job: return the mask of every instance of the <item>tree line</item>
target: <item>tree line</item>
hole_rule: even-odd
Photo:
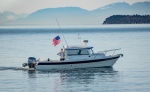
[[[150,24],[150,15],[115,15],[111,16],[105,19],[106,20],[102,23],[104,24]]]

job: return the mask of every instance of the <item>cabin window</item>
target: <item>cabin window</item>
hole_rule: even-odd
[[[77,55],[77,54],[79,50],[67,50],[67,52],[68,56]]]
[[[94,53],[92,49],[90,49],[89,52],[91,54],[93,54]]]
[[[67,54],[68,56],[77,55],[89,55],[89,53],[87,49],[84,49],[80,50],[67,50]]]
[[[88,51],[85,49],[81,50],[79,50],[78,55],[89,55]]]

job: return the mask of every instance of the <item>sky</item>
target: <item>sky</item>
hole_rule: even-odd
[[[102,7],[109,4],[119,2],[125,2],[131,4],[138,2],[150,1],[150,0],[0,0],[0,11],[1,13],[5,11],[9,11],[14,12],[18,14],[25,13],[31,13],[36,11],[40,9],[49,8],[66,7],[78,7],[88,10],[93,10],[97,8]]]

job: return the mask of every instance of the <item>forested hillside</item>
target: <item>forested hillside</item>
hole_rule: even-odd
[[[102,23],[104,24],[150,24],[150,15],[115,15],[111,16],[105,19],[106,20]]]

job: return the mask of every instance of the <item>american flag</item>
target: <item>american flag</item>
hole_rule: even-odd
[[[61,41],[59,36],[56,36],[52,41],[52,45],[54,46],[58,45]]]

